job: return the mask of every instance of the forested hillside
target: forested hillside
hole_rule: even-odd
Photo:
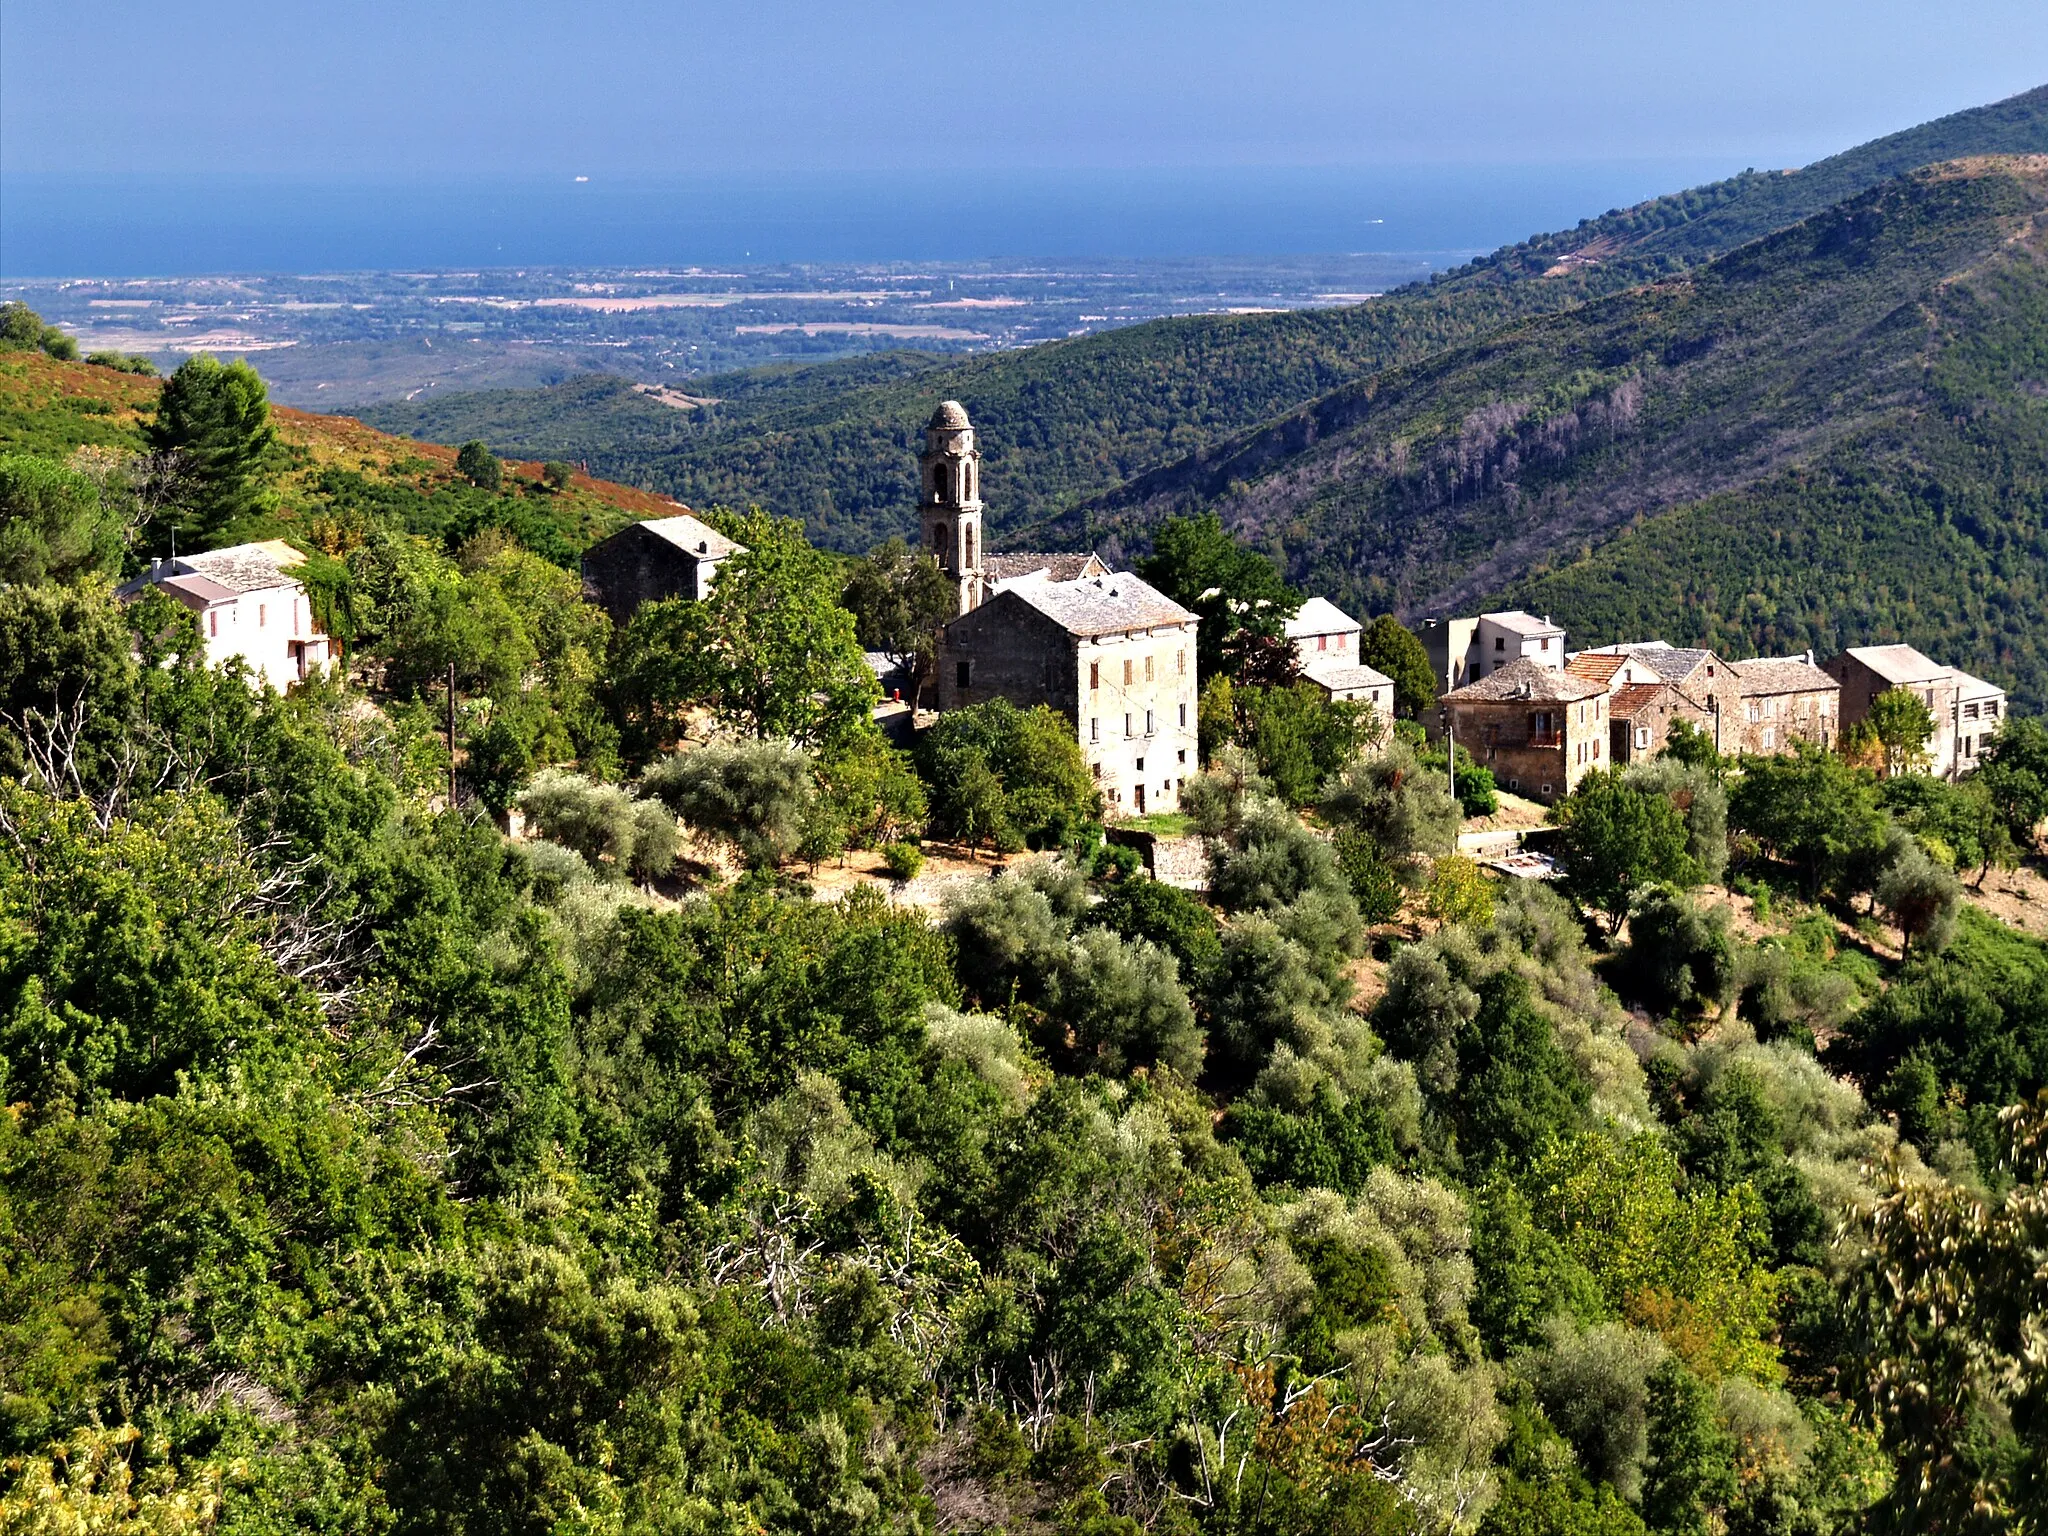
[[[1959,783],[1916,772],[1933,721],[1906,696],[1874,743],[1726,761],[1695,731],[1654,761],[1586,774],[1554,812],[1555,880],[1497,878],[1457,850],[1466,800],[1500,808],[1484,766],[1426,755],[1420,727],[1290,682],[1262,646],[1222,645],[1181,794],[1186,886],[1159,882],[1109,829],[1075,721],[1000,698],[940,715],[903,751],[882,738],[862,636],[877,623],[928,634],[934,569],[891,549],[850,574],[785,518],[707,513],[740,543],[705,599],[649,602],[613,626],[561,554],[635,498],[467,446],[450,461],[345,422],[273,414],[254,369],[196,356],[165,382],[41,355],[70,341],[19,307],[0,311],[0,1530],[142,1536],[1835,1536],[2018,1531],[2047,1491],[2048,946],[1986,911],[2038,899],[2048,729],[2013,716]],[[283,532],[347,657],[279,691],[163,590],[115,591],[175,530],[183,550]],[[1253,634],[1280,574],[1207,520],[1162,541],[1162,559]],[[2028,353],[1950,351],[1950,388],[2037,377]],[[1935,181],[1993,221],[2025,211],[2011,171]]]
[[[940,365],[904,356],[714,377],[692,386],[722,403],[685,416],[635,393],[626,381],[578,380],[543,391],[499,391],[376,407],[365,415],[377,425],[450,443],[481,437],[505,453],[587,460],[594,471],[698,504],[760,504],[804,520],[814,539],[854,551],[907,526],[914,433],[937,398],[960,398],[974,415],[985,452],[995,530],[1017,529],[1363,375],[1449,347],[1526,316],[1555,311],[1710,257],[1918,166],[1964,155],[2048,151],[2048,87],[1875,141],[1790,175],[1756,172],[1617,212],[1506,249],[1469,267],[1361,306],[1323,311],[1178,319]]]
[[[1278,553],[1301,581],[1370,612],[1436,613],[1509,593],[1559,617],[1586,644],[1654,634],[1741,650],[1790,650],[1905,638],[2010,684],[2029,702],[2048,698],[2048,648],[2043,647],[2044,475],[2048,475],[2048,158],[1965,161],[1913,174],[1675,278],[1518,326],[1343,388],[1256,432],[1137,480],[1055,525],[1067,539],[1136,535],[1171,511],[1201,507]]]

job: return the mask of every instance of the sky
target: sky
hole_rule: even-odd
[[[668,0],[319,0],[0,0],[0,175],[254,174],[300,178],[442,179],[467,175],[632,176],[921,169],[937,183],[971,171],[1682,161],[1766,166],[1800,164],[1886,132],[2048,82],[2045,0],[1577,0],[1152,0],[862,0],[862,4]]]

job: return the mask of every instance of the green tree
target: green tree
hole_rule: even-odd
[[[1723,771],[1723,760],[1715,747],[1713,739],[1704,727],[1690,720],[1679,719],[1671,722],[1660,757],[1670,758],[1687,767],[1709,770],[1717,779]]]
[[[915,759],[929,792],[932,826],[937,831],[975,844],[989,838],[1001,845],[1058,847],[1101,816],[1100,798],[1069,719],[1043,705],[1022,711],[1006,700],[996,699],[945,714],[919,738]]]
[[[502,464],[482,440],[472,440],[462,444],[458,451],[455,463],[456,472],[481,489],[495,493],[502,487]]]
[[[1378,752],[1352,762],[1325,790],[1320,809],[1323,816],[1336,825],[1354,829],[1372,839],[1389,859],[1402,864],[1419,855],[1444,856],[1453,852],[1462,814],[1440,775],[1425,772],[1408,743],[1393,738]]]
[[[184,505],[189,527],[205,536],[216,536],[235,522],[267,512],[273,503],[272,478],[278,457],[278,433],[271,419],[266,387],[255,369],[243,360],[225,364],[204,353],[191,355],[164,383],[153,419],[143,429],[152,449],[177,455],[184,472]]]
[[[565,492],[570,488],[575,471],[573,465],[561,460],[549,460],[543,464],[541,473],[543,482],[549,489],[557,493]]]
[[[817,795],[814,760],[809,754],[787,742],[719,742],[663,759],[648,769],[640,781],[642,790],[663,802],[688,824],[729,840],[752,867],[773,868],[793,854]]]
[[[1297,612],[1303,597],[1286,583],[1272,561],[1242,545],[1224,529],[1216,513],[1167,519],[1153,534],[1153,552],[1136,563],[1136,574],[1200,618],[1197,648],[1198,675],[1203,678],[1231,676],[1238,682],[1266,682],[1264,675],[1245,675],[1245,662],[1268,652],[1286,651],[1285,622]]]
[[[1687,852],[1688,837],[1684,819],[1666,795],[1632,785],[1620,771],[1594,770],[1551,812],[1558,829],[1558,864],[1568,888],[1580,899],[1608,914],[1610,932],[1619,932],[1637,890],[1658,881],[1687,887],[1699,881],[1699,870]]]
[[[1642,1510],[1647,1523],[1662,1536],[1704,1536],[1721,1528],[1719,1518],[1738,1492],[1732,1446],[1721,1428],[1712,1390],[1676,1359],[1661,1364],[1649,1377],[1647,1440],[1649,1453],[1643,1483]]]
[[[1956,909],[1962,893],[1952,871],[1932,857],[1918,839],[1901,832],[1893,840],[1893,846],[1874,892],[1877,903],[1889,914],[1901,933],[1902,955],[1918,947],[1936,952],[1945,947],[1953,932]]]
[[[928,553],[911,550],[901,538],[892,538],[875,547],[852,571],[841,594],[841,602],[854,616],[858,640],[865,649],[882,653],[912,674],[912,702],[931,670],[937,628],[957,616],[957,592]]]
[[[1436,706],[1438,685],[1427,651],[1420,640],[1388,613],[1376,616],[1360,635],[1359,660],[1386,675],[1394,684],[1394,710],[1404,719],[1418,719]]]
[[[1982,750],[1978,767],[1969,778],[1982,786],[2001,815],[2014,842],[2023,848],[2033,848],[2041,823],[2048,818],[2048,726],[2038,719],[2008,717]]]
[[[1371,704],[1332,700],[1313,683],[1299,682],[1287,687],[1236,687],[1228,694],[1235,710],[1234,739],[1253,753],[1261,774],[1284,800],[1297,807],[1312,803],[1330,777],[1342,771],[1364,747],[1382,734]]]
[[[44,581],[70,582],[94,575],[114,574],[119,567],[128,531],[125,518],[88,477],[47,460],[25,454],[0,454],[0,583],[31,584]]]
[[[1933,712],[1923,698],[1907,689],[1891,687],[1872,700],[1864,722],[1881,750],[1884,772],[1888,778],[1922,766],[1928,758],[1927,745],[1937,727]]]
[[[1803,742],[1789,755],[1744,759],[1742,775],[1730,795],[1729,815],[1732,826],[1755,837],[1766,849],[1793,866],[1809,899],[1829,890],[1842,892],[1858,867],[1881,850],[1885,835],[1884,819],[1877,802],[1874,778],[1835,755]]]

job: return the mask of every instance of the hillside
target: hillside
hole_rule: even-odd
[[[1677,277],[1512,328],[1341,388],[1269,425],[1143,477],[1053,525],[1068,538],[1135,536],[1169,513],[1203,507],[1281,555],[1301,580],[1363,610],[1419,615],[1506,595],[1553,613],[1588,644],[1646,635],[1768,651],[1903,638],[2006,682],[2033,708],[2048,698],[2044,521],[2048,445],[2048,156],[1973,159],[1913,173]]]
[[[376,425],[452,444],[478,436],[505,452],[588,461],[597,472],[700,504],[757,502],[805,519],[816,541],[855,550],[907,524],[914,434],[935,398],[958,397],[973,411],[986,457],[997,533],[1040,521],[1140,474],[1377,370],[1414,360],[1534,315],[1551,313],[1678,270],[1817,212],[1909,169],[1965,155],[2048,151],[2048,86],[1876,140],[1793,173],[1752,173],[1601,216],[1564,232],[1535,237],[1461,269],[1361,306],[1330,310],[1166,320],[1027,349],[946,361],[902,354],[701,379],[691,387],[719,404],[681,413],[635,392],[627,380],[583,378],[542,391],[490,391],[374,407],[364,415]]]
[[[541,486],[539,462],[507,461],[504,491],[496,496],[479,490],[455,474],[453,449],[392,436],[350,418],[272,407],[290,462],[278,481],[279,503],[271,528],[238,532],[310,537],[315,523],[324,520],[344,539],[348,525],[374,519],[444,542],[489,524],[507,527],[538,552],[572,566],[579,549],[630,520],[674,512],[669,499],[580,474],[559,494]],[[124,449],[142,446],[141,424],[153,410],[159,381],[82,363],[57,361],[34,351],[0,353],[0,449],[60,456],[86,444]]]

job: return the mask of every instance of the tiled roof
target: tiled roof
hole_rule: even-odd
[[[1602,696],[1606,688],[1568,674],[1543,667],[1528,658],[1519,658],[1498,670],[1445,695],[1446,700],[1460,702],[1481,702],[1529,700],[1536,702],[1577,702]]]
[[[1611,686],[1614,677],[1629,661],[1627,654],[1582,652],[1568,658],[1565,669],[1569,674],[1604,686]]]
[[[1127,571],[1085,577],[1074,581],[1022,581],[1005,589],[1077,636],[1093,636],[1192,622],[1196,616]]]
[[[1941,680],[1946,677],[1950,669],[1930,659],[1913,647],[1901,644],[1849,648],[1846,653],[1888,683],[1898,684]]]
[[[1285,622],[1285,634],[1288,639],[1362,629],[1362,625],[1326,599],[1319,596],[1313,596],[1304,600],[1295,617]]]
[[[1822,670],[1801,659],[1791,658],[1757,658],[1730,663],[1744,695],[1777,694],[1828,690],[1839,691],[1839,684]]]
[[[1372,667],[1361,664],[1337,664],[1333,665],[1311,665],[1303,669],[1303,675],[1330,691],[1392,686],[1392,680]]]
[[[1670,684],[1660,683],[1626,685],[1614,694],[1609,707],[1611,716],[1618,719],[1632,719],[1639,711],[1655,705],[1672,691]]]
[[[724,558],[745,548],[694,516],[687,513],[662,519],[643,521],[636,526],[698,559],[712,560]]]
[[[1107,570],[1093,552],[1004,552],[987,554],[984,558],[985,577],[992,582],[1010,581],[1042,572],[1053,581],[1069,581]]]

